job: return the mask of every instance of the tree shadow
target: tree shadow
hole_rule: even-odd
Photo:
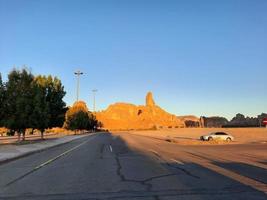
[[[191,162],[184,163],[172,161],[167,161],[158,154],[154,152],[154,157],[150,154],[129,146],[123,138],[118,137],[112,144],[119,168],[118,174],[122,177],[122,181],[129,183],[139,183],[145,185],[146,190],[142,193],[151,196],[155,196],[158,198],[175,199],[185,197],[189,199],[265,199],[266,195],[264,192],[257,190],[251,186],[245,185],[233,179],[211,170],[202,165]],[[253,178],[253,175],[258,176],[265,171],[248,165],[248,166],[241,168],[241,173],[237,171],[235,172],[247,176],[251,171],[256,170],[252,175],[247,177]],[[213,164],[232,170],[227,166],[235,166],[240,163],[230,163],[225,165],[222,163],[214,162]],[[264,174],[261,180],[267,180]],[[245,168],[250,168],[247,173]]]

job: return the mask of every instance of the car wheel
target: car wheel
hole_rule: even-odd
[[[213,139],[214,138],[210,137],[209,136],[208,141],[212,141]]]
[[[225,140],[228,142],[232,141],[233,140],[229,137]]]

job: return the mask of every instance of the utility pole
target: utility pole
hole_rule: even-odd
[[[78,70],[75,72],[74,73],[77,77],[77,89],[76,93],[77,97],[76,95],[76,101],[80,100],[79,99],[79,91],[80,79],[79,81],[80,75],[81,75],[84,73]]]
[[[94,114],[96,111],[96,104],[95,100],[96,92],[99,90],[96,89],[94,89],[92,90],[93,94],[93,108]]]

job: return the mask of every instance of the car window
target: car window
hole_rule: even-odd
[[[228,135],[226,133],[222,132],[217,132],[216,135]]]

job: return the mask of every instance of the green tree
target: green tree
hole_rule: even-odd
[[[43,80],[43,84],[45,85],[47,92],[46,100],[48,103],[48,110],[50,117],[48,125],[50,127],[62,127],[64,123],[65,115],[67,108],[66,110],[66,105],[64,101],[63,100],[64,95],[65,97],[66,92],[64,91],[64,87],[61,82],[57,77],[53,77],[51,75],[47,76],[38,76],[37,79],[41,77]]]
[[[0,127],[3,126],[3,120],[5,116],[5,108],[4,104],[5,94],[5,87],[3,82],[2,79],[1,72],[0,74]]]
[[[71,115],[69,115],[67,123],[67,128],[71,130],[81,130],[88,129],[89,123],[89,117],[87,112],[81,111],[77,111],[79,112],[76,112]]]
[[[101,122],[100,122],[96,119],[95,115],[92,114],[94,113],[89,112],[88,114],[89,118],[89,122],[88,127],[89,130],[93,130],[95,131],[98,127],[101,128],[103,126]]]
[[[39,129],[41,132],[41,136],[43,140],[43,134],[45,129],[49,127],[55,127],[57,126],[62,127],[64,120],[66,110],[65,105],[63,98],[65,94],[64,88],[61,82],[57,77],[47,76],[42,76],[40,75],[35,77],[34,82],[34,101],[33,99],[34,108],[32,117],[32,128]]]
[[[41,138],[44,139],[44,132],[47,127],[48,129],[49,119],[50,121],[49,106],[49,102],[47,102],[47,89],[45,84],[44,83],[43,79],[39,78],[41,79],[36,78],[33,83],[34,83],[33,89],[34,95],[33,102],[33,106],[34,106],[32,114],[30,118],[31,118],[31,128],[40,130],[41,134]]]
[[[23,134],[23,141],[25,138],[25,129],[31,127],[31,119],[30,117],[33,111],[33,87],[32,83],[34,78],[32,74],[26,69],[22,69],[21,71],[15,69],[10,72],[8,76],[8,80],[6,84],[6,96],[4,104],[5,108],[5,112],[4,125],[8,128],[17,132],[20,141],[20,135]]]
[[[97,121],[92,113],[88,111],[88,109],[85,103],[81,101],[77,101],[79,102],[75,102],[73,106],[69,108],[69,109],[66,113],[65,122],[64,127],[68,129],[75,130],[79,130],[86,129],[84,130],[94,129],[94,127],[97,127]]]
[[[47,127],[63,126],[66,109],[63,99],[65,92],[61,82],[57,77],[47,76],[38,76],[34,77],[30,72],[30,71],[24,68],[25,69],[19,70],[13,69],[8,76],[8,80],[4,85],[0,75],[0,124],[5,126],[13,131],[17,132],[20,140],[20,135],[23,134],[23,141],[25,138],[25,132],[26,128],[40,129],[42,139],[44,131]]]

